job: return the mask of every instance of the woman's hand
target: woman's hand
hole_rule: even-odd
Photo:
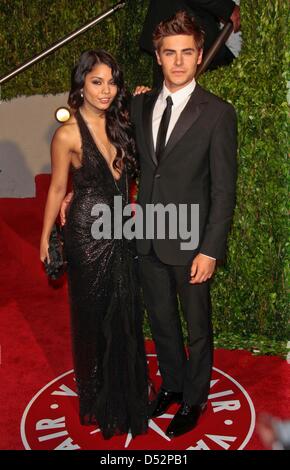
[[[66,194],[69,171],[71,163],[71,143],[72,135],[69,130],[69,126],[63,125],[57,129],[52,140],[51,147],[52,175],[45,208],[43,225],[40,246],[40,258],[43,263],[46,259],[48,263],[51,262],[48,251],[50,236],[55,222],[60,210],[61,204]]]
[[[49,250],[49,243],[46,239],[42,239],[40,245],[40,260],[44,263],[46,259],[49,265],[50,262],[49,253],[48,248]]]
[[[151,88],[146,86],[141,85],[136,87],[134,93],[133,91],[133,96],[134,96],[151,91]]]

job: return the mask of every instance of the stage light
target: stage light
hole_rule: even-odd
[[[69,109],[65,107],[60,107],[56,109],[55,114],[55,118],[58,122],[62,123],[67,121],[70,118],[71,114]]]

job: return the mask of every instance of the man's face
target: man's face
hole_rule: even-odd
[[[160,49],[156,51],[157,61],[162,66],[166,87],[172,92],[177,91],[185,86],[192,81],[196,73],[197,65],[201,63],[202,59],[202,50],[198,49],[193,36],[185,35],[176,35],[163,38]]]

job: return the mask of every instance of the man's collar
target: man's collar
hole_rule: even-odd
[[[189,84],[177,91],[173,93],[169,91],[164,82],[163,87],[160,94],[160,99],[165,101],[169,94],[172,98],[174,107],[175,106],[177,106],[183,102],[190,95],[191,95],[195,88],[196,84],[196,82],[194,78]]]

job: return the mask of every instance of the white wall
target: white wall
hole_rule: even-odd
[[[59,125],[54,116],[55,110],[61,106],[67,106],[67,93],[54,96],[50,95],[44,96],[38,95],[16,98],[10,101],[4,101],[0,102],[0,197],[35,197],[35,184],[34,179],[37,174],[44,173],[50,173],[50,145],[51,139],[55,130]]]

